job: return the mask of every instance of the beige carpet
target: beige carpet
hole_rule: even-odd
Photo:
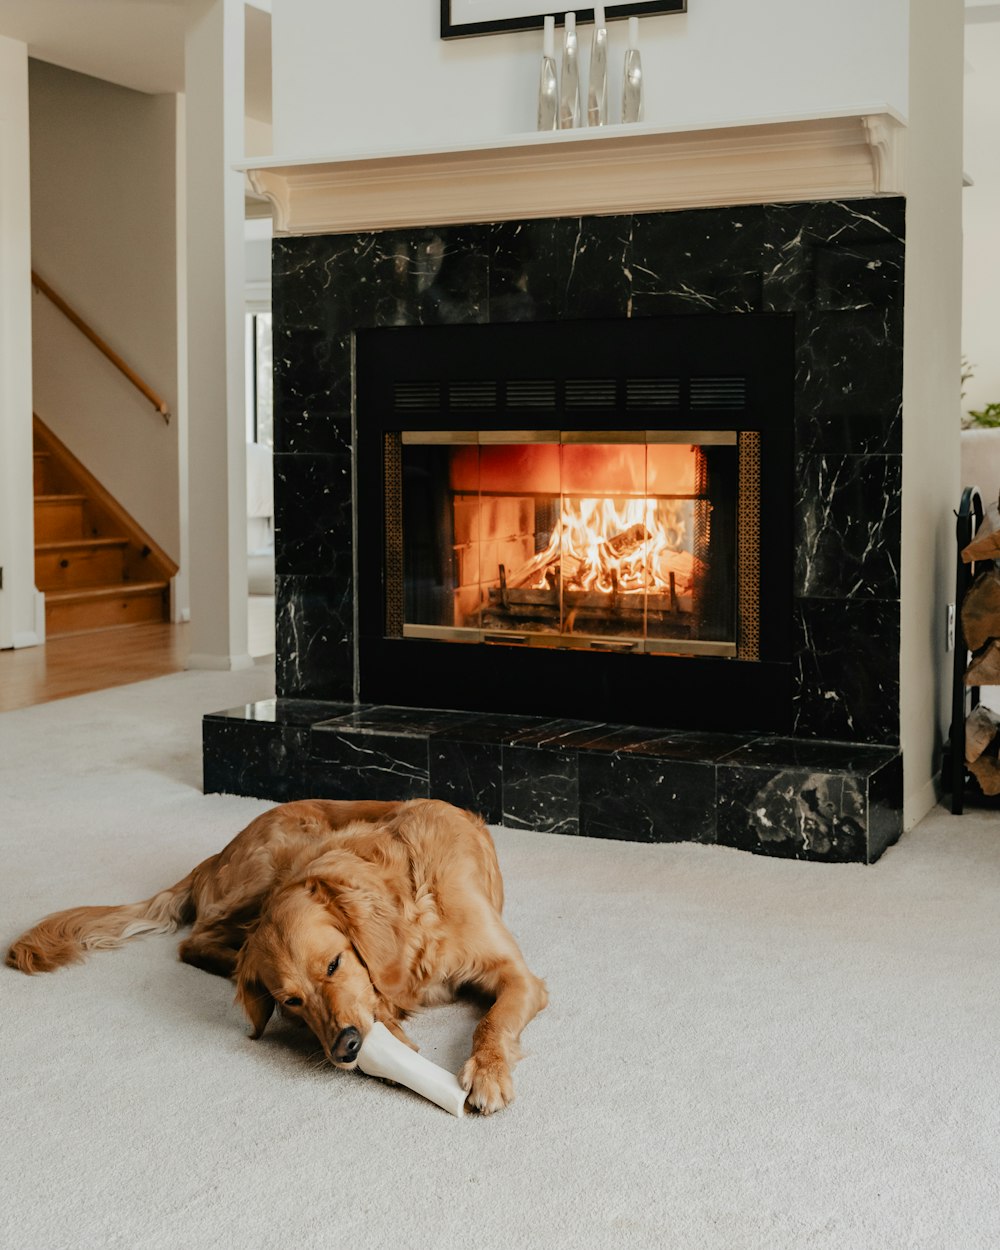
[[[279,1027],[252,1043],[226,983],[176,962],[174,938],[151,937],[52,976],[30,979],[0,968],[0,1246],[29,1250],[320,1247],[378,1250],[617,1248],[974,1248],[1000,1245],[1000,821],[990,814],[951,818],[938,811],[873,867],[795,864],[699,846],[642,846],[497,830],[511,922],[532,967],[548,978],[552,1004],[527,1030],[514,1107],[490,1119],[454,1119],[405,1091],[323,1067],[315,1050]],[[138,899],[175,880],[266,806],[258,801],[200,794],[200,715],[266,694],[270,675],[261,669],[241,674],[188,673],[0,716],[0,914],[5,942],[51,908]],[[470,1007],[429,1011],[411,1029],[428,1057],[456,1070],[466,1055],[474,1019]]]

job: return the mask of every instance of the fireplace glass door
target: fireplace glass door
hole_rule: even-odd
[[[758,500],[756,435],[731,431],[410,431],[386,435],[386,636],[525,646],[749,657],[756,633]]]

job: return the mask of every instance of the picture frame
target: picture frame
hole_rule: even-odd
[[[452,39],[515,31],[542,30],[545,15],[554,15],[557,26],[564,25],[565,11],[555,11],[536,0],[441,0],[441,39]],[[605,0],[605,20],[610,21],[636,16],[682,13],[687,12],[687,0]],[[593,23],[594,13],[593,7],[574,10],[579,24]]]

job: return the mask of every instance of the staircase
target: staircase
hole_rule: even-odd
[[[117,502],[36,416],[34,423],[34,503],[36,587],[46,595],[46,637],[169,620],[169,582],[178,566],[149,538]]]

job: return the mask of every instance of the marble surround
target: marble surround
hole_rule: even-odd
[[[277,648],[277,704],[206,719],[206,786],[281,798],[319,786],[330,795],[349,778],[352,795],[374,795],[387,779],[394,798],[413,791],[455,797],[509,823],[558,831],[657,840],[676,835],[774,853],[871,860],[899,833],[899,605],[904,200],[886,197],[584,218],[565,218],[275,239],[273,250]],[[443,733],[433,711],[401,735],[364,722],[371,711],[356,705],[353,521],[352,338],[357,328],[392,325],[640,317],[709,312],[795,314],[793,674],[793,737],[777,740],[749,734],[727,741],[724,708],[706,758],[693,735],[574,723],[574,744],[526,741],[519,729],[490,730],[481,716]],[[546,812],[531,812],[524,795],[548,795]],[[603,747],[578,738],[604,728]],[[366,755],[374,735],[389,754]],[[634,735],[611,750],[615,735]]]

